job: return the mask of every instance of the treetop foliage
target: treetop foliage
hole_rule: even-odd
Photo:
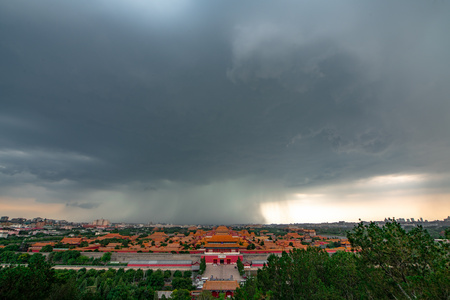
[[[311,247],[306,250],[295,249],[288,253],[284,252],[281,256],[271,255],[268,259],[268,264],[258,272],[256,277],[252,277],[236,292],[235,299],[421,299],[450,299],[450,254],[449,244],[435,242],[425,229],[419,226],[407,232],[395,221],[391,221],[380,227],[375,223],[366,224],[361,223],[348,233],[348,238],[355,252],[338,252],[332,256],[320,249]]]

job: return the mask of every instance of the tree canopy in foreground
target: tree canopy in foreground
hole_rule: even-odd
[[[258,271],[257,277],[252,277],[236,292],[235,299],[450,299],[450,267],[449,244],[435,242],[425,229],[419,226],[407,232],[394,220],[381,227],[375,223],[365,224],[361,223],[348,233],[348,238],[354,249],[354,253],[338,252],[331,257],[324,251],[317,248],[309,248],[305,250],[296,249],[289,253],[284,253],[280,256],[271,255],[268,259],[268,265]]]

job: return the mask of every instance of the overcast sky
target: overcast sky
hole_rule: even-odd
[[[43,217],[88,222],[103,217],[112,221],[186,223],[273,223],[378,220],[387,217],[442,219],[450,214],[450,8],[448,1],[187,1],[116,1],[112,0],[82,1],[0,1],[0,214],[12,217]]]

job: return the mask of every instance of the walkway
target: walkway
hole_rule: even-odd
[[[239,275],[238,269],[234,267],[237,265],[219,265],[207,264],[206,270],[202,276],[203,277],[207,277],[209,281],[212,275],[214,279],[221,279],[228,280],[232,277],[233,280],[238,280],[238,283],[239,282],[244,279]]]

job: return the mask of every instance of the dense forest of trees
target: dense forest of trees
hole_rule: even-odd
[[[450,299],[450,265],[449,244],[436,243],[426,230],[419,226],[407,232],[397,222],[393,221],[380,228],[375,222],[368,225],[360,224],[353,229],[348,235],[349,240],[355,249],[355,253],[338,252],[332,256],[317,248],[309,248],[305,250],[295,250],[289,253],[283,253],[281,257],[273,255],[269,257],[267,266],[258,271],[257,276],[249,278],[245,284],[236,292],[235,299]],[[446,230],[446,236],[450,239],[450,231]]]
[[[82,255],[80,251],[70,250],[65,251],[57,252],[51,252],[47,259],[51,263],[55,264],[70,265],[106,265],[111,259],[111,252],[106,252],[99,258],[90,258],[86,256]],[[28,254],[30,253],[17,252],[18,245],[10,245],[0,250],[0,263],[19,264],[26,264],[33,255]]]
[[[155,291],[165,289],[165,280],[172,276],[171,271],[165,272],[158,270],[154,271],[150,270],[144,271],[140,269],[136,270],[132,269],[127,270],[121,269],[98,270],[92,269],[87,270],[83,268],[79,270],[58,270],[52,269],[52,265],[43,255],[38,253],[31,255],[24,253],[27,257],[26,261],[21,261],[29,265],[12,265],[0,269],[0,299],[71,299],[153,299]],[[178,292],[174,295],[179,299],[193,289],[190,271],[182,272],[173,273],[172,288]],[[74,259],[68,256],[60,259]]]

